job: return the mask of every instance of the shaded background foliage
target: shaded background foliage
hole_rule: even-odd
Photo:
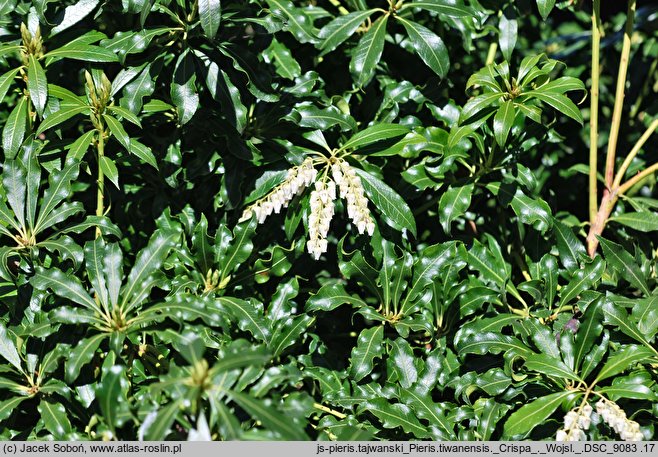
[[[647,439],[653,438],[656,410],[656,229],[654,177],[639,183],[617,206],[595,258],[586,254],[587,189],[588,109],[584,102],[590,82],[590,2],[544,1],[294,1],[144,0],[63,2],[0,0],[0,120],[3,126],[1,289],[0,365],[0,437],[27,439],[554,439],[567,411],[603,396],[621,406]],[[358,233],[339,200],[331,226],[328,251],[317,262],[305,252],[310,200],[304,193],[261,225],[254,218],[240,221],[244,208],[264,197],[312,152],[331,155],[339,150],[359,174],[377,226],[372,237]],[[629,150],[656,114],[656,6],[647,2],[637,11],[620,143]],[[599,149],[607,143],[626,2],[604,2]],[[648,147],[629,167],[628,177],[656,160],[655,151]],[[595,416],[589,439],[613,439],[616,433]]]

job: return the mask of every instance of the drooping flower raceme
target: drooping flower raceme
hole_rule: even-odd
[[[265,197],[259,200],[249,207],[245,209],[240,219],[241,222],[248,219],[254,214],[261,225],[272,212],[278,214],[282,208],[286,208],[291,200],[297,195],[301,194],[303,190],[314,182],[317,176],[317,171],[313,165],[313,160],[310,158],[306,158],[301,165],[292,168],[288,170],[286,179]]]
[[[579,409],[569,411],[564,417],[564,429],[558,430],[556,437],[556,441],[586,441],[586,436],[584,430],[589,429],[591,422],[591,417],[593,409],[588,403]]]
[[[638,423],[627,418],[626,414],[616,403],[606,399],[602,398],[596,403],[597,412],[603,420],[606,423],[618,433],[622,440],[627,441],[640,441],[643,439],[643,435],[640,430]]]
[[[343,158],[333,156],[324,160],[307,158],[299,165],[288,170],[286,179],[268,194],[245,209],[241,217],[240,222],[250,219],[254,214],[259,224],[263,223],[270,214],[280,212],[282,208],[286,208],[292,199],[314,183],[314,188],[310,196],[310,212],[308,218],[308,235],[307,250],[317,261],[328,248],[327,236],[334,213],[337,185],[340,191],[340,197],[346,200],[348,216],[360,234],[368,233],[371,237],[376,226],[370,212],[362,183],[355,171]],[[318,171],[314,168],[317,161],[325,163],[321,179],[318,179]]]
[[[332,165],[332,175],[340,190],[340,197],[346,199],[348,216],[356,226],[359,233],[362,234],[366,231],[371,237],[374,231],[375,225],[368,208],[368,201],[364,193],[364,189],[360,179],[356,174],[353,168],[343,159],[338,158]]]
[[[327,251],[328,243],[326,238],[329,230],[331,220],[334,214],[334,201],[336,197],[336,185],[330,178],[325,182],[321,180],[315,183],[315,190],[311,192],[310,201],[310,213],[308,223],[309,239],[307,243],[307,251],[317,260],[322,254]]]

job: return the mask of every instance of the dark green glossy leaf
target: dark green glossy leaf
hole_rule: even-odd
[[[650,295],[650,291],[647,284],[646,279],[637,263],[631,254],[626,251],[622,246],[599,236],[599,239],[607,264],[611,266],[625,279],[641,291],[646,296]]]
[[[14,158],[25,138],[28,109],[27,97],[21,97],[16,105],[9,115],[4,126],[2,135],[3,139],[3,147],[6,160]]]
[[[61,403],[48,401],[43,398],[37,407],[46,428],[57,439],[61,439],[65,438],[66,434],[70,433],[72,429],[71,424],[67,416],[66,408]]]
[[[352,56],[350,63],[350,70],[358,86],[364,86],[371,80],[374,75],[376,67],[381,57],[384,47],[388,14],[378,18],[360,40]]]
[[[372,372],[374,365],[374,359],[382,357],[383,351],[383,326],[377,326],[372,328],[364,329],[359,335],[356,346],[352,350],[350,368],[350,372],[355,380],[359,381]]]
[[[213,39],[217,33],[221,19],[221,5],[220,0],[199,0],[198,3],[199,15],[202,29],[207,37]]]
[[[321,56],[334,50],[342,43],[349,38],[353,36],[357,29],[373,14],[374,10],[369,10],[352,12],[346,15],[342,15],[337,17],[322,27],[318,34],[318,36],[321,41],[319,48],[322,51]]]
[[[624,371],[637,363],[648,363],[656,360],[656,351],[646,347],[631,345],[626,345],[608,359],[599,372],[595,380],[596,383],[616,375]]]
[[[403,25],[416,52],[421,58],[439,77],[443,77],[447,74],[450,62],[447,49],[440,37],[429,29],[417,23],[405,19],[400,16],[395,16]]]
[[[642,232],[652,232],[658,230],[658,214],[648,211],[642,212],[630,212],[611,217],[609,220]]]
[[[382,181],[371,174],[358,168],[354,168],[361,181],[368,198],[386,218],[386,222],[397,230],[408,229],[415,237],[416,233],[416,224],[412,212],[407,204],[395,191]]]
[[[539,398],[523,406],[510,415],[504,426],[504,436],[510,438],[516,436],[521,436],[525,435],[538,425],[542,424],[564,401],[580,394],[569,391],[562,391]]]
[[[444,230],[447,234],[451,234],[451,223],[457,218],[463,215],[468,209],[471,203],[471,198],[474,188],[473,183],[456,187],[449,187],[441,197],[439,204],[439,219]]]
[[[43,115],[48,96],[48,86],[45,73],[38,61],[33,55],[30,55],[28,65],[28,89],[32,103],[34,104],[36,110],[39,115]]]

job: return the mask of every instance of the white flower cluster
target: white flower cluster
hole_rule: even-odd
[[[329,230],[330,223],[334,214],[334,201],[336,197],[336,184],[329,178],[326,183],[318,180],[315,184],[315,190],[311,192],[310,201],[310,214],[308,222],[309,240],[307,244],[307,250],[317,261],[323,252],[327,252],[328,243],[326,238]]]
[[[556,441],[585,441],[587,438],[584,431],[590,427],[593,408],[588,403],[578,410],[570,410],[564,417],[564,429],[558,430],[556,437]]]
[[[617,432],[624,441],[640,441],[643,439],[643,435],[640,430],[637,422],[628,419],[625,412],[615,403],[611,401],[602,398],[596,403],[597,412],[603,420],[606,423]]]
[[[366,231],[371,237],[374,231],[375,225],[368,208],[368,201],[364,194],[364,190],[360,179],[356,174],[353,168],[343,159],[338,159],[332,166],[332,175],[340,190],[340,197],[346,199],[348,216],[356,226],[359,233],[362,234]]]
[[[300,194],[304,188],[310,186],[315,180],[317,176],[317,171],[313,165],[313,160],[307,157],[301,165],[292,168],[288,170],[286,180],[278,186],[265,197],[259,200],[249,207],[245,209],[239,221],[241,222],[250,218],[255,213],[259,224],[262,224],[269,215],[273,212],[278,214],[282,208],[286,208],[295,195]]]

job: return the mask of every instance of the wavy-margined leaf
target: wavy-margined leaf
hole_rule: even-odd
[[[574,357],[576,370],[583,366],[585,356],[590,350],[595,341],[601,334],[603,330],[601,308],[603,301],[602,299],[589,304],[583,316],[575,338],[574,353]]]
[[[129,110],[135,114],[139,113],[142,109],[143,103],[143,98],[149,96],[154,93],[155,87],[154,78],[151,72],[156,70],[156,63],[149,63],[132,81],[124,86],[122,92],[123,95],[120,101],[121,106]]]
[[[515,106],[513,101],[509,100],[501,104],[494,117],[494,121],[493,125],[494,129],[494,134],[496,141],[499,146],[503,147],[507,141],[509,133],[513,125],[516,114]]]
[[[516,19],[515,9],[507,8],[499,18],[499,40],[500,48],[505,60],[509,62],[517,40],[518,27],[518,23]]]
[[[556,79],[548,82],[540,87],[542,91],[547,91],[561,93],[574,90],[580,90],[586,92],[587,90],[584,83],[578,78],[565,76]]]
[[[389,15],[384,15],[377,19],[362,37],[353,53],[350,63],[350,71],[359,86],[365,86],[372,78],[375,72],[376,65],[379,63],[384,47],[386,31],[386,27]]]
[[[299,64],[292,55],[290,51],[284,44],[274,38],[264,54],[268,62],[269,63],[273,63],[277,74],[288,79],[293,80],[301,75],[301,68]]]
[[[293,2],[286,0],[265,0],[273,13],[283,18],[285,22],[287,30],[291,32],[300,43],[313,43],[317,42],[312,20],[302,9],[294,6]]]
[[[402,387],[406,389],[411,387],[418,380],[418,371],[415,365],[415,358],[411,347],[407,341],[402,338],[398,338],[391,343],[391,349],[389,355],[392,360],[392,365],[394,373],[398,376],[398,381]]]
[[[369,9],[364,11],[357,11],[342,15],[337,17],[322,27],[318,34],[318,36],[321,41],[319,48],[321,51],[320,56],[332,51],[349,38],[353,36],[356,31],[376,10]]]
[[[448,242],[446,243],[433,245],[424,249],[413,267],[413,276],[408,288],[408,291],[401,305],[401,310],[403,314],[408,314],[413,306],[424,294],[429,285],[436,280],[442,269],[447,266],[449,261],[457,254],[457,246],[455,242]]]
[[[27,186],[26,177],[27,173],[21,162],[17,160],[8,160],[3,167],[2,180],[2,185],[5,191],[6,198],[18,222],[20,227],[26,228],[25,217],[26,192]]]
[[[637,327],[641,334],[648,340],[652,340],[658,329],[658,296],[654,295],[644,299],[638,300],[637,304],[633,307],[632,316],[637,323]]]
[[[415,237],[416,233],[416,223],[413,214],[405,201],[390,187],[382,181],[371,174],[359,168],[354,168],[355,172],[360,178],[365,191],[369,199],[385,217],[386,223],[398,230],[408,229]]]
[[[266,402],[262,400],[254,398],[244,393],[231,390],[227,392],[228,396],[255,419],[262,423],[267,429],[279,434],[283,440],[301,441],[308,440],[307,436],[304,432],[302,427],[289,417],[285,415]]]
[[[65,379],[67,383],[72,383],[80,375],[80,371],[83,366],[91,361],[100,345],[108,336],[106,333],[100,333],[88,338],[81,340],[71,351],[67,358],[65,365]]]
[[[550,417],[560,404],[566,400],[582,395],[582,392],[564,391],[551,394],[537,399],[523,406],[510,415],[504,426],[504,436],[508,438],[525,435],[538,425],[544,423],[547,418]]]
[[[57,22],[51,30],[51,36],[61,32],[73,26],[79,22],[92,12],[100,2],[99,0],[79,0],[73,4],[68,5],[64,10],[62,15],[57,17]]]
[[[107,286],[105,276],[105,268],[106,244],[101,236],[92,241],[85,243],[84,250],[85,264],[87,273],[89,280],[100,303],[106,309],[110,309]]]
[[[230,297],[218,297],[218,302],[232,314],[238,322],[238,326],[243,330],[247,330],[255,336],[259,341],[269,342],[271,337],[271,332],[265,321],[262,311],[262,307],[257,308],[251,303],[247,301]]]
[[[551,357],[545,354],[531,354],[526,357],[525,366],[528,370],[534,371],[549,376],[576,381],[579,381],[579,377],[563,362],[557,358]]]
[[[130,149],[130,138],[128,134],[124,128],[118,120],[112,116],[107,115],[103,115],[103,118],[108,126],[111,133],[124,148],[129,151]]]
[[[71,194],[71,181],[77,178],[79,170],[79,162],[72,162],[65,166],[61,172],[54,172],[49,175],[49,186],[44,192],[39,212],[34,230],[37,233],[45,229],[46,226],[54,209]]]
[[[421,438],[429,436],[429,431],[418,420],[409,406],[401,403],[390,404],[386,399],[379,398],[369,399],[359,407],[359,413],[367,412],[371,414],[381,422],[384,428],[390,429],[394,429],[399,427],[407,433],[411,433],[416,438]]]
[[[320,288],[316,294],[310,296],[306,304],[305,310],[310,312],[317,311],[330,311],[344,304],[348,304],[357,307],[367,306],[366,302],[354,295],[349,294],[341,284],[325,284]]]
[[[434,402],[429,394],[420,392],[415,388],[407,389],[399,389],[399,400],[410,407],[418,418],[428,421],[430,427],[437,427],[440,431],[441,435],[432,437],[436,439],[451,440],[456,438],[454,431],[454,424],[449,421],[445,415],[444,408]]]
[[[16,343],[13,339],[9,337],[7,328],[2,324],[0,324],[0,355],[7,361],[20,371],[22,372],[21,361],[18,351],[16,347]]]
[[[586,265],[580,270],[576,271],[569,283],[560,291],[560,304],[564,305],[568,303],[578,296],[582,292],[592,287],[601,277],[605,270],[605,263],[600,257],[596,257],[593,261]]]
[[[611,217],[610,217],[609,221],[613,221],[620,224],[641,232],[649,232],[658,231],[658,214],[650,211],[643,211],[639,212],[629,212]]]
[[[642,400],[648,400],[653,402],[658,401],[658,395],[648,386],[642,383],[622,382],[598,389],[597,392],[604,395],[614,401],[617,398],[624,398]]]
[[[637,326],[629,317],[625,309],[608,300],[604,304],[602,308],[605,322],[613,325],[617,327],[625,334],[633,338],[647,347],[651,346],[648,342],[645,335],[639,330]]]
[[[308,315],[301,315],[292,317],[279,321],[277,326],[273,330],[270,343],[274,356],[280,356],[284,350],[294,344],[306,331],[315,321],[316,318]]]
[[[44,57],[47,58],[46,65],[50,65],[54,60],[64,58],[93,62],[105,63],[118,61],[117,55],[111,50],[98,46],[79,44],[66,44],[66,45],[46,53]]]
[[[542,198],[533,198],[529,197],[520,189],[516,189],[515,194],[511,197],[510,205],[521,222],[532,226],[537,230],[543,233],[551,228],[553,219],[549,205]],[[500,190],[502,194],[504,188],[502,186]]]
[[[399,10],[401,12],[408,8],[418,8],[442,14],[452,17],[468,17],[473,14],[472,10],[468,7],[464,5],[462,0],[413,0],[415,1],[405,2]]]
[[[459,120],[460,124],[472,123],[475,117],[478,121],[482,121],[483,114],[487,114],[491,115],[500,104],[503,93],[499,92],[492,93],[488,92],[487,93],[473,97],[464,106],[460,114]],[[456,140],[451,140],[448,147],[452,144],[456,144]]]
[[[461,186],[449,187],[439,201],[439,219],[444,230],[447,234],[451,234],[451,223],[457,218],[464,214],[470,205],[472,195],[474,188],[474,184],[468,184]]]
[[[98,159],[99,161],[99,167],[103,174],[103,176],[110,180],[115,187],[119,190],[119,174],[118,169],[115,162],[110,157],[106,156],[102,156]]]
[[[510,405],[498,403],[494,398],[478,398],[473,406],[474,417],[477,422],[477,430],[478,438],[484,441],[489,441],[494,431],[497,427],[499,420],[503,418],[507,412],[511,407]]]
[[[236,341],[221,349],[218,354],[217,360],[212,366],[210,370],[211,376],[216,376],[222,373],[231,371],[239,368],[243,368],[251,366],[261,367],[269,361],[272,356],[269,350],[262,345],[236,344],[237,343],[246,343],[245,340]]]
[[[16,396],[0,402],[0,421],[3,421],[8,418],[11,414],[22,402],[31,397],[23,396]]]
[[[548,16],[554,7],[556,2],[556,0],[537,0],[537,5],[540,13],[543,19],[546,20]]]
[[[137,254],[135,261],[124,285],[121,290],[121,307],[127,312],[137,306],[148,294],[152,285],[152,281],[151,276],[160,269],[169,252],[173,247],[175,243],[180,236],[180,228],[166,231],[162,230],[156,230],[145,247]]]
[[[221,5],[220,0],[199,0],[198,4],[201,26],[205,34],[208,38],[213,39],[217,33],[221,19]]]
[[[515,354],[525,357],[533,353],[525,344],[518,339],[514,337],[497,333],[489,332],[476,333],[468,334],[457,343],[457,348],[460,354],[464,354],[473,353],[482,355],[490,352],[495,353],[506,352],[510,351]]]
[[[177,109],[179,122],[183,125],[190,121],[196,112],[199,106],[199,97],[196,86],[196,78],[194,58],[192,54],[186,50],[178,58],[174,72],[174,76],[170,91],[171,99]]]
[[[597,375],[594,382],[597,383],[620,373],[637,363],[644,363],[655,362],[657,356],[656,351],[643,346],[631,345],[626,345],[613,355],[610,356]]]
[[[604,256],[608,265],[612,266],[620,275],[638,289],[646,296],[650,295],[650,291],[647,284],[646,280],[633,256],[629,253],[620,245],[611,241],[598,237],[603,250]]]
[[[0,76],[0,104],[3,101],[16,76],[20,70],[20,67],[8,71]]]
[[[374,364],[374,359],[382,357],[383,351],[383,333],[384,327],[380,325],[375,327],[369,328],[362,330],[358,338],[356,346],[352,349],[350,367],[350,371],[353,378],[357,381],[361,380],[372,371]]]
[[[150,165],[157,170],[159,169],[155,156],[149,147],[130,137],[128,151],[138,157],[141,161]]]
[[[232,233],[226,226],[219,230],[215,238],[215,260],[221,267],[220,283],[231,274],[233,270],[248,259],[252,252],[253,248],[252,239],[255,233],[257,223],[256,218],[252,218],[236,225]]]
[[[322,130],[327,130],[336,125],[340,127],[341,131],[353,130],[357,127],[354,119],[348,114],[344,113],[336,107],[332,105],[325,108],[319,108],[310,103],[304,103],[296,106],[286,118],[294,122],[303,127],[307,127]]]
[[[31,285],[36,288],[44,291],[50,289],[57,295],[67,299],[99,314],[102,314],[100,308],[84,288],[77,277],[65,274],[61,270],[54,268],[46,269],[42,267],[37,267],[35,274],[31,280]]]
[[[572,229],[556,219],[554,219],[553,224],[554,232],[556,239],[560,260],[566,269],[573,274],[580,268],[580,259],[587,255],[585,248],[581,242],[577,238]]]
[[[400,16],[395,16],[396,19],[402,23],[416,52],[430,69],[442,78],[447,74],[449,67],[449,57],[447,49],[440,37],[429,29],[415,22],[405,19]]]
[[[18,151],[25,137],[28,111],[28,104],[27,97],[23,96],[18,101],[16,105],[9,115],[5,123],[2,136],[5,159],[13,159]]]
[[[355,149],[380,141],[403,136],[409,133],[409,128],[403,125],[397,124],[381,123],[369,127],[357,133],[350,138],[341,146],[340,150],[349,149]]]
[[[60,403],[42,399],[37,408],[44,423],[46,429],[57,439],[63,439],[72,429],[65,407]]]
[[[28,89],[32,103],[33,103],[38,114],[43,115],[48,96],[48,86],[45,73],[38,61],[31,53],[28,59]]]
[[[75,269],[83,262],[83,250],[73,239],[66,235],[61,235],[58,237],[38,242],[38,247],[42,247],[52,252],[57,251],[62,258],[62,260],[72,260]]]
[[[91,215],[86,217],[83,221],[67,227],[60,230],[60,233],[75,233],[80,234],[87,230],[95,228],[100,228],[102,234],[106,236],[111,235],[121,239],[122,234],[121,230],[106,217],[104,216],[99,216]]]
[[[556,109],[560,113],[566,115],[582,124],[583,122],[583,118],[581,113],[577,106],[566,96],[552,91],[543,91],[541,88],[536,90],[530,91],[525,93],[526,96],[538,99]]]
[[[239,421],[226,405],[222,401],[218,400],[216,395],[210,395],[211,420],[211,428],[215,422],[216,423],[221,437],[226,440],[238,440],[240,437],[243,431],[240,427]]]
[[[66,158],[67,162],[71,161],[76,162],[82,160],[93,140],[97,132],[96,130],[89,130],[78,138],[74,142],[67,146],[68,151]]]
[[[150,28],[134,32],[130,31],[122,32],[117,32],[113,38],[102,40],[100,44],[104,47],[117,53],[123,63],[126,55],[144,51],[155,37],[173,32],[170,27],[159,27],[157,28]],[[114,84],[113,85],[113,93],[116,92]]]
[[[79,114],[85,113],[89,111],[89,107],[85,106],[71,105],[61,105],[59,110],[49,114],[40,124],[36,134],[38,135],[62,123]]]
[[[96,386],[96,395],[105,423],[113,430],[123,425],[130,416],[130,411],[128,401],[128,395],[130,388],[130,382],[126,374],[126,370],[125,366],[119,365],[114,365],[104,372],[101,382]]]
[[[160,408],[156,413],[152,413],[153,417],[146,416],[148,417],[143,421],[139,431],[140,439],[151,441],[157,441],[164,440],[168,434],[178,414],[181,410],[181,405],[183,404],[184,398],[178,398],[173,400],[168,404]]]
[[[209,309],[207,305],[201,297],[178,294],[165,302],[156,304],[140,310],[139,314],[130,321],[132,327],[138,327],[143,325],[161,321],[170,318],[176,322],[193,321],[197,319],[201,319],[207,324],[211,326],[217,326],[222,324],[222,319],[226,313],[222,314]]]

